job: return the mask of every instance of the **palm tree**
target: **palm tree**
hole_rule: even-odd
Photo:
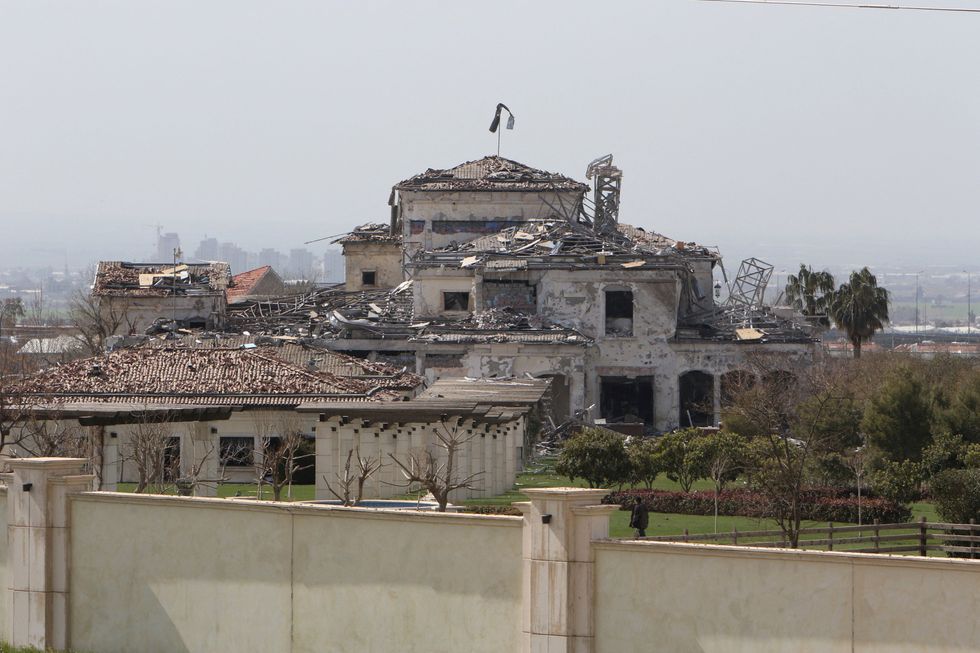
[[[801,264],[798,275],[788,275],[786,289],[786,296],[791,306],[807,317],[816,318],[815,323],[827,329],[830,325],[830,321],[827,316],[831,299],[834,293],[835,281],[832,273],[825,271],[814,272],[811,267]]]
[[[878,286],[876,278],[866,266],[862,270],[852,272],[848,282],[843,284],[833,295],[830,304],[830,315],[838,327],[846,333],[854,348],[854,357],[859,358],[861,354],[861,346],[864,341],[870,341],[874,333],[883,329],[884,323],[888,321],[889,292],[884,288]]]

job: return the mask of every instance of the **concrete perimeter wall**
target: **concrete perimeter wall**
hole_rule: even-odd
[[[0,641],[7,641],[10,636],[8,619],[3,616],[8,614],[8,603],[10,592],[5,590],[10,587],[8,567],[8,540],[7,533],[8,529],[7,506],[7,490],[6,486],[0,486],[0,530],[0,568]]]
[[[168,653],[226,651],[267,651],[303,653],[385,651],[517,651],[521,633],[521,518],[426,514],[316,506],[293,506],[230,500],[89,493],[73,496],[71,506],[69,644],[73,649],[101,653]]]
[[[905,653],[975,651],[980,647],[980,563],[959,560],[816,552],[784,551],[689,544],[643,542],[595,544],[596,570],[596,653],[738,653],[742,652]]]

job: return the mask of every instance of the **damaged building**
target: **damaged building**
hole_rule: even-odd
[[[751,258],[728,280],[717,249],[675,239],[618,220],[622,174],[608,155],[589,164],[586,175],[592,185],[493,156],[441,170],[428,170],[393,186],[389,228],[376,224],[361,226],[342,242],[373,252],[371,256],[351,253],[346,288],[320,290],[304,297],[253,303],[236,309],[230,318],[240,329],[322,339],[333,349],[376,360],[409,363],[430,383],[437,379],[469,377],[550,378],[554,419],[559,422],[577,414],[598,422],[630,424],[650,432],[719,421],[727,374],[739,375],[754,352],[772,355],[789,368],[813,356],[815,340],[804,324],[776,315],[761,302],[772,267]],[[729,297],[720,304],[721,279],[726,282]],[[386,276],[364,274],[384,268]]]
[[[172,265],[113,261],[99,262],[92,290],[92,294],[106,323],[114,327],[116,333],[142,333],[158,320],[174,320],[183,327],[215,330],[224,329],[227,303],[226,292],[231,281],[231,271],[227,263],[217,262]]]
[[[410,454],[425,450],[441,456],[436,433],[450,425],[466,432],[454,464],[481,480],[471,489],[459,489],[451,499],[498,495],[512,487],[531,437],[530,415],[538,411],[550,384],[544,380],[515,379],[490,381],[450,380],[424,390],[422,379],[410,371],[337,353],[314,345],[273,338],[244,336],[118,339],[113,350],[102,356],[73,361],[26,378],[17,393],[30,409],[30,419],[12,435],[23,454],[31,454],[40,443],[38,433],[65,435],[71,429],[82,429],[102,490],[139,480],[141,460],[148,450],[162,451],[168,481],[192,478],[196,494],[213,495],[219,482],[256,482],[268,471],[261,458],[287,431],[300,433],[313,444],[315,460],[302,463],[321,500],[331,498],[325,482],[343,471],[348,451],[354,449],[387,463],[365,488],[365,498],[385,498],[405,493],[391,455],[404,462]],[[165,444],[162,448],[146,444],[148,437]]]

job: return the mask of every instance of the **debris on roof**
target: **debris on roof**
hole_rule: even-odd
[[[330,242],[335,243],[376,242],[401,242],[401,234],[392,234],[390,225],[382,223],[367,223],[356,227],[350,233]]]
[[[583,193],[589,189],[587,185],[563,175],[533,168],[524,164],[501,157],[492,155],[480,159],[463,163],[448,169],[430,169],[395,185],[394,190],[417,191],[565,191]]]
[[[114,261],[103,261],[99,263],[92,294],[96,296],[124,296],[143,297],[181,295],[200,295],[224,293],[230,282],[230,266],[223,262],[213,262],[198,264],[181,264],[176,266],[163,264],[133,263]]]
[[[353,401],[380,401],[400,399],[403,395],[391,387],[422,383],[420,378],[389,367],[387,376],[342,376],[289,362],[262,348],[249,349],[151,348],[120,349],[101,356],[74,361],[26,378],[21,387],[22,393],[64,402],[83,401],[117,401],[155,403],[190,403],[198,405],[295,405],[303,401],[336,398]],[[378,364],[375,370],[380,371],[384,366]]]
[[[494,268],[525,269],[536,261],[553,265],[564,259],[580,264],[585,256],[589,263],[603,264],[615,262],[627,269],[646,267],[651,263],[648,259],[669,257],[680,258],[703,257],[716,260],[721,257],[715,250],[692,243],[682,243],[632,225],[617,224],[615,229],[598,233],[584,225],[577,224],[561,219],[531,221],[508,227],[497,233],[479,237],[463,243],[454,242],[440,249],[417,252],[411,261],[414,266],[441,265],[458,260],[458,266],[464,268]]]

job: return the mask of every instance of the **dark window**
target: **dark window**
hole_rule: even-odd
[[[614,337],[628,337],[633,335],[633,293],[629,291],[605,291],[605,331],[607,336]]]
[[[698,371],[691,371],[679,376],[680,409],[679,422],[681,427],[698,426],[711,426],[714,422],[714,377],[704,372]]]
[[[602,377],[600,389],[600,404],[601,416],[609,422],[643,422],[648,425],[653,423],[653,376],[642,376],[637,378],[617,377]]]
[[[362,278],[362,285],[369,286],[376,285],[376,271],[372,270],[362,270],[361,274]]]
[[[164,458],[164,470],[165,480],[172,481],[180,476],[180,461],[181,441],[179,437],[170,437],[163,452]]]
[[[248,467],[253,465],[254,438],[250,437],[239,437],[220,437],[220,456],[221,464],[231,467]]]
[[[469,303],[469,292],[446,292],[443,292],[444,310],[449,311],[467,311]]]

